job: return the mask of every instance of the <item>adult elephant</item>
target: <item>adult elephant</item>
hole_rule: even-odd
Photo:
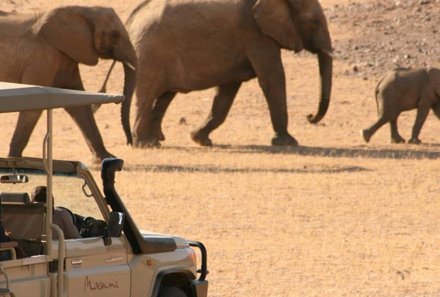
[[[202,145],[212,145],[209,134],[224,122],[242,82],[257,77],[267,101],[275,135],[272,140],[272,145],[297,145],[297,141],[287,132],[288,118],[286,102],[285,76],[281,58],[281,49],[285,48],[298,52],[305,49],[317,55],[321,79],[321,92],[318,112],[314,115],[309,115],[308,120],[312,123],[317,123],[324,117],[329,105],[332,81],[332,46],[325,16],[321,7],[317,0],[169,0],[152,0],[143,2],[135,8],[127,22],[127,28],[138,56],[138,67],[136,88],[137,104],[134,127],[134,145],[139,146],[156,146],[165,138],[161,130],[161,121],[168,106],[177,92],[183,93],[217,86],[217,90],[209,116],[204,124],[192,133],[192,139]],[[128,114],[124,113],[123,122],[128,125]],[[128,143],[132,141],[131,135],[127,135]]]
[[[125,27],[113,9],[101,7],[66,6],[53,9],[45,13],[28,15],[5,13],[0,16],[0,81],[14,82],[79,90],[84,90],[78,64],[96,65],[99,58],[113,59],[124,63],[125,79],[133,81],[136,55]],[[65,108],[79,127],[94,157],[100,160],[113,155],[106,150],[90,106]],[[29,111],[19,113],[17,125],[10,144],[9,156],[21,156],[42,111]],[[127,97],[132,96],[127,92],[128,86],[124,92]]]

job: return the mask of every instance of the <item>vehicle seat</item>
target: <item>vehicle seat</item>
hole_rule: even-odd
[[[4,228],[12,233],[11,237],[18,242],[18,246],[24,254],[23,256],[30,256],[40,254],[42,253],[42,246],[41,241],[44,228],[45,208],[44,204],[23,204],[7,203],[1,203],[1,220]]]
[[[0,195],[0,201],[2,202],[6,202],[23,203],[25,204],[30,203],[30,198],[28,193],[24,192],[17,193],[7,192],[1,192]]]

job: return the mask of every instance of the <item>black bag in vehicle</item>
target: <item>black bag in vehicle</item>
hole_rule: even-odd
[[[91,217],[85,217],[81,225],[80,233],[81,237],[85,238],[90,237],[95,237],[104,236],[105,234],[106,229],[107,225],[105,221],[101,220],[97,220]]]

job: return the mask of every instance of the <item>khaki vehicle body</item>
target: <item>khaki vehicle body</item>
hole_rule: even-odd
[[[103,182],[103,194],[91,174],[81,162],[71,161],[51,160],[51,116],[49,112],[51,108],[62,107],[71,101],[62,102],[52,98],[49,102],[44,99],[53,96],[58,98],[65,95],[65,90],[27,86],[23,94],[32,100],[32,93],[38,93],[41,101],[41,109],[48,109],[48,133],[43,151],[43,158],[0,158],[0,173],[2,180],[0,187],[0,216],[1,226],[12,233],[10,242],[0,242],[0,257],[5,256],[0,262],[0,296],[67,296],[71,297],[124,296],[161,296],[171,297],[192,296],[203,297],[207,296],[208,283],[205,279],[207,273],[206,252],[203,244],[175,236],[140,231],[114,188],[115,180],[115,172],[122,169],[123,161],[119,159],[108,159],[103,162],[102,176]],[[51,210],[54,204],[67,208],[81,234],[81,238],[65,239],[61,229],[53,224]],[[20,88],[11,84],[0,85],[0,112],[21,111],[20,106],[10,107],[11,89]],[[46,204],[38,204],[30,202],[28,196],[34,187],[42,184],[47,185],[48,197],[54,195],[55,202],[48,198]],[[122,98],[89,93],[85,103],[107,103],[96,99],[105,97],[108,102],[121,102]],[[9,99],[2,100],[2,90],[6,90],[10,95]],[[49,92],[49,96],[40,96],[43,88],[43,93]],[[79,96],[84,96],[83,92],[74,92]],[[52,239],[52,232],[57,235],[57,239]],[[21,106],[26,106],[27,101],[23,100]],[[201,260],[199,271],[197,259]],[[36,108],[34,101],[31,108]]]

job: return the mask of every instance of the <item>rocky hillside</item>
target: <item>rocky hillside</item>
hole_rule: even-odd
[[[387,1],[358,2],[343,6],[336,5],[326,11],[331,27],[342,27],[349,28],[347,36],[334,40],[335,54],[337,59],[345,62],[350,66],[350,70],[346,71],[345,75],[358,75],[365,78],[376,77],[389,70],[398,67],[418,67],[433,66],[440,61],[440,25],[438,16],[440,15],[440,1],[428,0],[399,0]]]

